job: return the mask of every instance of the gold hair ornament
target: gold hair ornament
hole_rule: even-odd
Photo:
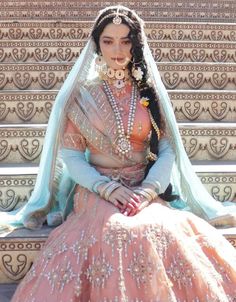
[[[120,17],[124,17],[129,20],[129,22],[133,23],[133,21],[127,16],[128,12],[122,12],[124,13],[119,12],[119,7],[117,11],[118,12],[114,12],[109,14],[105,16],[98,22],[97,26],[98,26],[105,20],[113,16],[114,16],[112,20],[113,24],[118,25],[120,25],[122,22],[122,18]]]
[[[158,139],[159,140],[160,140],[160,136],[161,136],[159,127],[157,125],[151,113],[150,109],[148,109],[149,114],[151,123],[153,127],[156,132]]]

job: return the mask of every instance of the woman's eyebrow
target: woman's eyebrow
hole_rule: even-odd
[[[102,38],[110,39],[114,39],[116,37],[106,36],[102,36]],[[127,36],[123,37],[119,38],[121,39],[129,39],[129,37]]]

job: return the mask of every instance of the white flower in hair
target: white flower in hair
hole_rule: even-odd
[[[143,75],[143,72],[140,67],[136,67],[138,68],[133,68],[132,73],[133,77],[138,81],[142,79]]]

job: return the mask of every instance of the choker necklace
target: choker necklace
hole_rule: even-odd
[[[109,67],[104,70],[102,70],[99,72],[99,76],[102,80],[107,82],[111,85],[113,85],[116,89],[120,89],[124,88],[127,82],[129,83],[131,82],[128,70],[127,69],[123,70],[124,69],[115,70]]]
[[[136,85],[132,85],[132,91],[131,96],[129,113],[128,117],[128,121],[127,134],[125,134],[125,131],[123,122],[121,116],[120,111],[114,96],[107,82],[104,79],[103,84],[104,89],[109,101],[114,113],[117,127],[118,131],[118,137],[116,141],[116,153],[120,155],[122,157],[126,156],[131,159],[131,154],[130,154],[132,149],[130,140],[130,136],[133,130],[134,121],[136,109],[137,99],[137,89]]]

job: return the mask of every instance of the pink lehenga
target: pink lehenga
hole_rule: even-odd
[[[236,301],[236,252],[229,242],[220,235],[215,229],[202,219],[190,213],[170,208],[165,202],[158,198],[136,215],[132,217],[125,216],[112,204],[104,200],[97,194],[77,184],[75,191],[73,211],[64,223],[52,231],[43,249],[39,254],[32,267],[18,287],[11,302],[231,302]],[[99,139],[99,133],[85,130],[89,123],[74,104],[69,112],[70,121],[65,128],[64,145],[80,150],[86,148],[95,148],[97,152],[103,148],[113,156],[112,150],[105,141],[103,145],[94,143]],[[137,163],[132,165],[114,169],[95,167],[100,173],[114,179],[118,179],[131,188],[139,185],[144,177],[145,163]],[[114,129],[114,117],[100,87],[95,87],[90,91],[94,99],[100,102],[99,106],[109,117],[107,127],[111,134]],[[138,126],[138,121],[137,117],[140,112],[146,116],[145,109],[139,107],[135,118],[134,133]]]

